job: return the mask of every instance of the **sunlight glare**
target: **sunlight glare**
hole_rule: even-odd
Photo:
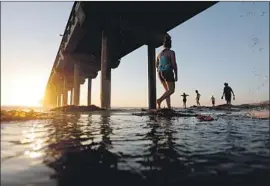
[[[28,77],[29,78],[25,77],[25,78],[16,80],[16,86],[10,88],[12,89],[10,96],[9,94],[9,99],[10,105],[30,106],[41,106],[41,100],[43,99],[45,87],[43,83],[38,82],[32,78]]]

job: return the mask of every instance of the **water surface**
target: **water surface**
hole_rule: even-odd
[[[51,120],[36,120],[21,122],[1,123],[1,185],[81,185],[155,185],[197,185],[201,184],[216,185],[270,185],[270,140],[269,119],[260,119],[248,117],[247,112],[210,111],[217,120],[210,122],[200,122],[194,117],[167,119],[158,118],[147,116],[140,117],[131,115],[134,109],[113,112],[95,112],[87,114],[62,114]],[[208,114],[208,110],[198,112]]]

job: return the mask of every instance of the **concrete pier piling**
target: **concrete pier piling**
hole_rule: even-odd
[[[71,88],[70,93],[70,105],[73,105],[73,96],[74,88]]]
[[[68,89],[67,85],[68,87],[67,77],[64,77],[63,84],[63,106],[67,106],[68,102],[67,104],[68,100]]]
[[[111,105],[111,70],[110,65],[109,65],[111,61],[110,56],[110,42],[109,33],[107,30],[103,30],[102,34],[101,49],[101,108],[110,109]]]
[[[155,60],[155,49],[154,45],[150,44],[148,46],[148,108],[151,109],[156,109],[156,77]]]
[[[87,105],[90,106],[91,104],[91,90],[92,86],[91,88],[92,84],[92,78],[88,78],[88,89],[87,96],[88,94],[87,101]]]
[[[74,105],[77,106],[79,105],[80,97],[80,64],[77,62],[75,62],[74,65]]]
[[[58,94],[57,99],[57,107],[61,107],[61,94]]]

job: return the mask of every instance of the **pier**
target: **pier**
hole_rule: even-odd
[[[121,63],[123,57],[144,45],[148,45],[148,61],[146,65],[148,69],[148,106],[151,110],[156,108],[156,70],[155,68],[156,48],[161,46],[165,34],[172,29],[198,14],[217,3],[218,2],[74,2],[53,66],[48,81],[45,92],[44,103],[44,107],[57,107],[69,105],[80,106],[80,85],[85,83],[88,78],[88,97],[87,104],[91,106],[92,83],[92,79],[95,79],[100,71],[101,75],[101,97],[101,108],[107,109],[111,109],[111,86],[113,86],[111,74],[111,70],[117,68]],[[68,104],[68,92],[70,92],[70,101]]]

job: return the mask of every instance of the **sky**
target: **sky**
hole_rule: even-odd
[[[175,52],[178,66],[178,78],[175,91],[171,98],[173,107],[182,107],[182,99],[180,95],[184,92],[190,95],[187,102],[188,106],[195,105],[195,89],[199,90],[201,97],[201,105],[211,105],[211,95],[216,96],[216,105],[225,103],[221,98],[224,82],[228,82],[235,92],[236,100],[232,104],[250,103],[269,100],[269,2],[220,2],[168,32],[172,38],[172,48]],[[64,31],[72,6],[74,2],[1,2],[1,105],[17,105],[38,106],[43,98],[46,86],[61,40],[60,36]],[[112,70],[112,107],[148,107],[147,46],[144,46],[122,58],[119,68]],[[100,71],[97,78],[92,81],[92,103],[100,106]],[[80,105],[87,105],[87,81],[81,86]],[[157,97],[161,96],[164,90],[157,77]],[[161,51],[162,47],[156,48],[156,55]]]

